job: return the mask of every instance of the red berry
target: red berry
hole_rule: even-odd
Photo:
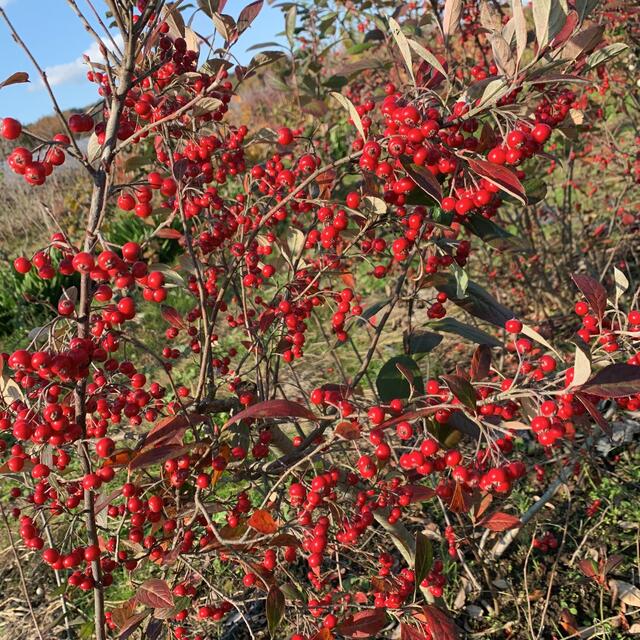
[[[514,318],[506,321],[505,326],[505,330],[509,333],[513,334],[517,334],[521,332],[523,327],[522,322]]]
[[[9,117],[3,119],[0,128],[0,134],[4,138],[8,140],[15,140],[21,135],[22,131],[22,127],[19,121]]]

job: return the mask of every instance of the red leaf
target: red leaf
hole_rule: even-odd
[[[379,425],[378,429],[384,430],[393,426],[402,421],[410,421],[414,419],[435,413],[438,409],[435,407],[424,407],[410,411],[398,416],[393,417]]]
[[[346,272],[348,273],[345,273],[341,274],[341,278],[347,287],[354,289],[356,288],[356,284],[354,276],[350,273]]]
[[[427,640],[427,636],[425,634],[422,630],[402,622],[400,625],[400,640]]]
[[[249,519],[248,518],[247,524],[254,529],[263,534],[274,534],[278,529],[278,525],[270,513],[263,509],[255,510]]]
[[[136,629],[138,629],[144,620],[149,614],[149,610],[146,610],[141,612],[134,615],[127,620],[125,622],[121,628],[118,636],[118,640],[127,640],[133,634]]]
[[[127,466],[136,455],[136,451],[131,449],[125,448],[117,450],[109,457],[104,461],[104,465],[108,466],[117,467]]]
[[[448,506],[449,510],[455,513],[465,513],[469,511],[471,504],[470,496],[462,489],[462,484],[457,482],[456,482],[451,500]]]
[[[570,38],[579,22],[579,17],[577,11],[571,10],[567,15],[564,25],[558,34],[554,38],[551,47],[556,48]]]
[[[419,187],[439,204],[442,202],[442,193],[441,186],[434,174],[428,169],[418,165],[410,164],[402,165],[409,176],[414,182]]]
[[[604,398],[616,398],[630,396],[640,393],[640,366],[623,363],[616,363],[603,368],[582,385],[579,390],[584,393]]]
[[[582,293],[593,310],[601,321],[606,310],[607,304],[607,292],[603,285],[595,279],[583,274],[573,274],[572,279]]]
[[[491,365],[492,356],[490,346],[481,343],[476,349],[473,355],[470,370],[470,376],[472,380],[481,380],[487,377],[489,373]]]
[[[467,161],[472,171],[497,186],[502,190],[511,195],[526,205],[527,203],[526,192],[523,186],[515,174],[510,170],[502,166],[483,160],[468,158]]]
[[[457,640],[459,637],[458,629],[454,622],[447,614],[437,607],[433,605],[425,605],[420,613],[415,616],[417,619],[425,622],[428,630],[433,638],[439,640]]]
[[[328,170],[319,175],[314,179],[319,188],[318,199],[325,199],[329,197],[335,184],[336,172],[333,168]]]
[[[259,329],[261,333],[265,333],[274,321],[276,317],[275,311],[269,308],[260,314],[258,322]]]
[[[387,624],[387,617],[384,609],[374,609],[376,610],[362,611],[358,612],[347,618],[337,625],[336,630],[338,633],[347,637],[361,639],[375,637]]]
[[[143,605],[156,609],[165,609],[174,607],[174,599],[171,591],[165,580],[154,578],[150,578],[140,585],[136,593],[136,599]]]
[[[592,560],[588,559],[583,559],[579,561],[578,565],[580,569],[586,577],[591,578],[598,576],[598,571],[596,563]]]
[[[493,512],[495,513],[485,516],[478,524],[494,532],[501,532],[521,527],[522,524],[519,518],[510,514],[502,512]]]
[[[185,323],[177,310],[167,305],[162,305],[161,310],[161,315],[163,319],[174,327],[182,329],[186,327]]]
[[[435,490],[425,486],[421,485],[405,485],[405,489],[410,489],[411,492],[410,497],[410,502],[413,503],[425,502],[433,498],[436,494]]]
[[[587,410],[591,416],[600,427],[604,433],[610,436],[612,433],[611,427],[607,421],[597,408],[594,403],[583,394],[579,392],[575,392],[575,396],[583,405]]]
[[[238,413],[228,420],[222,428],[224,429],[235,423],[245,419],[266,418],[281,418],[294,417],[307,419],[317,421],[318,417],[312,412],[301,404],[292,401],[281,399],[276,399],[257,403]]]
[[[263,5],[263,0],[256,0],[245,7],[244,7],[240,13],[237,21],[238,33],[240,34],[248,28],[259,13]]]
[[[168,444],[154,447],[143,451],[132,460],[128,465],[131,470],[144,468],[158,464],[179,456],[187,452],[190,448],[174,444]]]
[[[198,424],[204,421],[205,417],[198,414],[192,414],[188,417],[184,415],[170,416],[161,419],[146,435],[143,445],[145,449],[152,445],[156,446],[174,444],[182,445],[184,434],[190,426]]]
[[[94,512],[96,515],[98,514],[107,507],[110,506],[114,499],[118,498],[121,494],[121,489],[116,489],[111,492],[107,494],[103,494],[97,497],[94,504]]]
[[[335,428],[335,433],[344,439],[349,440],[355,440],[361,437],[361,432],[358,426],[352,422],[348,421],[341,421]]]
[[[178,240],[182,239],[183,235],[180,231],[170,228],[162,228],[157,231],[155,235],[159,238],[166,239],[171,239]]]

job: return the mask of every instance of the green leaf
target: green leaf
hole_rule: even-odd
[[[456,296],[457,286],[454,276],[450,276],[445,282],[436,277],[434,285],[436,289],[447,294],[449,300],[463,309],[472,315],[502,328],[507,320],[515,317],[515,313],[505,306],[500,303],[477,283],[469,281],[464,298]]]
[[[366,137],[360,116],[350,99],[335,91],[329,94],[340,103],[348,112],[351,119],[363,140],[366,140]]]
[[[557,35],[564,25],[566,20],[566,13],[565,9],[559,0],[535,0],[532,4],[532,10],[535,26],[536,39],[541,50]]]
[[[323,81],[323,85],[330,89],[335,90],[339,90],[348,84],[348,80],[345,76],[339,75],[334,75],[330,77]]]
[[[273,637],[284,616],[285,599],[283,594],[279,587],[274,585],[270,587],[266,601],[266,615],[269,633]]]
[[[412,394],[412,386],[415,393],[419,394],[423,393],[424,385],[420,370],[416,362],[409,356],[404,355],[392,358],[383,365],[378,374],[376,381],[376,387],[381,400],[386,402],[395,398],[408,399]]]
[[[356,55],[361,53],[371,48],[376,43],[372,42],[363,42],[354,45],[348,48],[346,52],[351,55]]]
[[[467,380],[461,376],[455,375],[443,375],[442,377],[445,382],[455,397],[465,406],[471,410],[475,410],[477,399],[477,394],[472,384]]]
[[[415,331],[405,336],[405,349],[409,354],[420,353],[427,353],[431,351],[440,344],[443,338],[441,335],[427,331]]]
[[[430,540],[422,533],[418,532],[416,537],[414,570],[415,574],[415,581],[414,583],[418,589],[419,586],[430,570],[433,562],[433,548]]]
[[[624,51],[628,49],[628,45],[624,43],[614,43],[595,51],[590,55],[587,61],[588,68],[592,69],[617,56]]]
[[[265,48],[270,47],[282,47],[283,45],[279,43],[271,41],[272,42],[269,42],[259,43],[251,46],[246,49],[247,52]]]
[[[382,309],[389,304],[390,300],[386,298],[386,300],[379,301],[374,303],[366,309],[364,309],[362,314],[358,319],[358,323],[361,324],[369,320],[377,314]]]
[[[460,298],[464,296],[466,292],[469,280],[467,272],[461,267],[457,264],[453,262],[452,267],[456,284],[456,297]]]
[[[413,40],[408,40],[409,46],[424,60],[438,71],[446,78],[448,79],[448,75],[447,73],[435,55],[420,45],[420,44]]]
[[[398,24],[394,18],[390,17],[389,20],[389,25],[391,33],[399,49],[406,67],[413,84],[415,87],[415,79],[412,66],[411,48],[408,40]]]
[[[286,14],[285,21],[285,33],[291,47],[292,49],[294,45],[294,36],[297,18],[297,9],[296,5],[292,5],[288,10]]]
[[[482,239],[486,243],[500,251],[509,251],[526,252],[532,250],[524,239],[515,236],[496,224],[492,221],[480,215],[475,214],[468,216],[464,222],[464,226],[475,235]]]
[[[258,68],[271,64],[287,56],[287,54],[283,51],[277,51],[269,50],[267,51],[262,51],[256,54],[251,60],[249,64],[249,69],[253,71]]]
[[[489,346],[501,346],[502,343],[494,337],[480,329],[461,322],[454,318],[444,318],[444,319],[431,322],[426,326],[437,331],[442,331],[458,335],[477,344],[485,344]]]

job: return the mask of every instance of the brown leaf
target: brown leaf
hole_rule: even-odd
[[[502,27],[502,22],[501,17],[497,10],[485,0],[481,0],[480,5],[480,23],[487,31],[494,32],[499,32]]]
[[[174,600],[173,595],[166,581],[158,578],[150,578],[141,584],[136,591],[136,597],[137,601],[146,606],[156,609],[165,609],[174,607]]]
[[[231,418],[221,428],[226,429],[231,425],[243,420],[261,418],[300,418],[317,421],[318,417],[308,409],[299,403],[282,399],[275,399],[257,403],[238,413]]]
[[[239,14],[237,22],[238,33],[241,34],[250,26],[262,9],[263,4],[263,0],[255,0],[255,1],[244,7]]]
[[[575,59],[594,50],[597,45],[601,42],[604,31],[604,25],[594,25],[588,27],[576,34],[567,41],[563,48],[562,53],[563,58],[568,59]]]
[[[600,320],[601,320],[605,313],[607,305],[607,291],[601,283],[587,275],[583,274],[573,274],[572,279]]]
[[[609,582],[610,587],[615,591],[619,600],[625,604],[632,607],[640,607],[640,589],[629,583],[619,580],[611,579]]]
[[[478,524],[494,532],[501,532],[521,527],[522,523],[518,517],[502,512],[495,512],[484,517]]]
[[[462,0],[446,0],[442,20],[442,28],[445,40],[456,32],[460,27],[460,21],[462,14],[463,3]]]
[[[112,620],[119,630],[123,628],[128,620],[133,616],[136,606],[135,598],[131,598],[119,607],[111,609]]]
[[[474,518],[477,519],[482,517],[482,516],[493,502],[493,498],[492,494],[488,493],[480,498],[474,505]]]
[[[8,77],[0,83],[0,89],[10,85],[22,83],[26,83],[30,82],[28,73],[24,72],[15,72]]]
[[[120,634],[117,636],[119,640],[127,640],[133,634],[135,630],[139,628],[145,618],[149,616],[150,612],[149,610],[146,610],[134,615],[128,619],[120,630]]]
[[[257,509],[252,514],[246,523],[254,529],[259,532],[266,535],[275,533],[278,529],[278,525],[271,514],[267,511],[263,509]]]
[[[522,0],[511,0],[516,40],[516,49],[517,53],[516,60],[519,64],[527,45],[527,25],[522,4]]]
[[[507,76],[514,76],[516,69],[516,62],[512,55],[510,47],[504,38],[499,35],[495,35],[490,38],[494,60],[497,66],[502,73]]]
[[[559,622],[566,634],[579,636],[578,624],[576,619],[574,615],[566,608],[561,611]]]

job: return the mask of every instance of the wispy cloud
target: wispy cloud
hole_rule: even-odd
[[[48,80],[52,87],[82,83],[86,78],[86,74],[89,69],[85,57],[86,55],[91,61],[99,63],[104,62],[104,57],[100,51],[98,44],[94,42],[90,47],[74,60],[70,62],[50,66],[45,68]],[[122,45],[122,39],[119,35],[114,38],[120,48]],[[12,0],[0,0],[0,2],[7,2]]]
[[[12,0],[0,0],[0,8],[5,8],[9,5]]]

